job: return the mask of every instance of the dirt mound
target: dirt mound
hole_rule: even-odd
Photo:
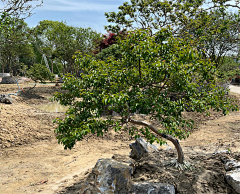
[[[0,148],[12,147],[27,144],[41,140],[50,139],[55,136],[53,132],[56,127],[53,123],[53,119],[57,117],[63,117],[64,113],[50,113],[39,110],[34,105],[41,104],[45,104],[50,102],[49,97],[55,92],[59,90],[58,88],[46,86],[39,86],[31,92],[19,92],[19,96],[11,96],[13,99],[13,104],[0,104],[1,111],[0,118]],[[18,89],[17,84],[4,85],[0,85],[0,94],[16,93]],[[26,85],[20,85],[21,89]]]

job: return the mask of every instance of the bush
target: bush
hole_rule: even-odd
[[[47,68],[47,67],[44,66],[40,64],[34,64],[26,73],[27,77],[31,78],[32,80],[36,82],[39,81],[42,83],[45,83],[45,81],[53,81],[54,79],[54,74],[50,72]]]

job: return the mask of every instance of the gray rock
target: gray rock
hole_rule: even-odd
[[[227,172],[225,177],[228,184],[233,187],[234,190],[238,193],[240,193],[240,170],[238,169],[236,170]]]
[[[135,167],[136,164],[136,161],[132,159],[128,156],[124,155],[115,154],[112,156],[112,160],[113,159],[117,161],[125,164],[132,167],[133,169],[134,172],[135,170],[136,165]]]
[[[11,76],[6,76],[2,78],[1,84],[16,84],[16,80]]]
[[[121,116],[121,115],[114,111],[112,111],[112,116]]]
[[[137,138],[135,142],[130,144],[129,144],[131,151],[129,157],[133,159],[140,159],[143,155],[143,154],[153,151],[158,151],[157,146],[151,144],[147,142],[143,139],[140,137],[141,138]]]
[[[134,183],[133,185],[130,193],[133,194],[175,194],[175,189],[173,185],[165,183],[156,183],[145,182],[141,183]]]
[[[131,175],[133,171],[132,167],[128,165],[119,162],[112,159],[99,159],[92,171],[89,175],[85,183],[80,192],[80,193],[85,194],[91,193],[102,194],[127,194],[131,188],[132,185],[131,180]]]
[[[237,161],[228,159],[227,161],[226,159],[225,170],[228,171],[235,170],[239,168],[240,168],[240,162],[235,162]]]
[[[216,151],[212,154],[214,155],[219,154],[225,154],[226,153],[227,154],[231,152],[228,150],[223,150],[221,151]]]
[[[10,76],[10,73],[0,73],[0,77]]]
[[[0,103],[12,104],[12,97],[11,99],[8,95],[2,94],[0,94]]]

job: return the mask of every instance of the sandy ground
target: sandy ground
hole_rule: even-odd
[[[231,85],[229,86],[230,92],[240,94],[240,87],[239,86]]]
[[[124,132],[120,133],[111,132],[102,138],[89,137],[87,141],[78,142],[72,150],[64,150],[62,145],[58,144],[55,138],[54,130],[56,125],[51,122],[55,117],[64,117],[64,113],[54,113],[38,110],[37,105],[52,103],[48,100],[55,91],[60,91],[60,88],[53,85],[39,85],[33,90],[31,96],[24,93],[17,97],[14,97],[15,101],[12,105],[0,104],[1,109],[0,134],[0,193],[7,194],[36,193],[38,192],[46,194],[57,193],[75,193],[99,158],[107,158],[111,157],[115,154],[128,155],[130,151],[129,147],[129,143],[135,141]],[[198,117],[199,121],[199,126],[188,139],[180,141],[181,145],[186,149],[191,146],[204,146],[212,151],[229,149],[233,152],[239,152],[240,145],[239,141],[240,137],[240,115],[238,111],[225,117],[218,115],[214,115],[210,117]],[[7,93],[16,92],[18,88],[14,85],[0,85],[0,94]],[[26,90],[27,85],[20,85]],[[158,125],[156,122],[152,124]]]

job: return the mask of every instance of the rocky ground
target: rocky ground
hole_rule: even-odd
[[[91,136],[87,139],[79,143],[71,150],[64,150],[62,145],[58,145],[55,137],[54,130],[56,125],[51,122],[55,117],[64,117],[64,113],[58,112],[56,113],[39,110],[39,106],[51,103],[49,99],[55,91],[60,91],[60,87],[48,84],[49,85],[39,85],[29,93],[21,92],[19,96],[15,97],[13,104],[0,104],[1,109],[0,134],[0,193],[34,193],[39,192],[48,194],[53,193],[78,193],[86,177],[99,158],[109,158],[116,154],[127,156],[130,151],[128,144],[134,141],[126,132],[116,133],[112,131],[102,138],[98,138]],[[165,153],[165,151],[160,149],[160,153],[143,158],[139,163],[133,176],[133,181],[140,181],[145,180],[159,182],[170,182],[177,188],[178,193],[192,193],[192,188],[197,188],[200,193],[232,193],[231,188],[225,185],[222,176],[224,172],[220,159],[217,155],[213,157],[212,152],[223,150],[230,150],[232,154],[238,160],[240,132],[240,116],[239,112],[235,112],[225,117],[218,113],[215,113],[208,117],[198,114],[186,113],[186,117],[194,118],[197,124],[192,134],[188,139],[180,141],[187,159],[192,163],[198,167],[198,171],[191,173],[188,172],[180,173],[173,169],[165,169],[161,167],[161,162],[176,157],[176,153],[172,151]],[[18,91],[17,85],[12,84],[4,85],[0,84],[0,94],[6,94]],[[204,177],[210,168],[214,174],[208,178]],[[29,85],[23,83],[19,85],[25,91],[28,89]],[[138,118],[148,121],[147,117],[142,116]],[[158,126],[157,120],[151,122],[156,126]],[[197,183],[196,179],[200,179]]]

